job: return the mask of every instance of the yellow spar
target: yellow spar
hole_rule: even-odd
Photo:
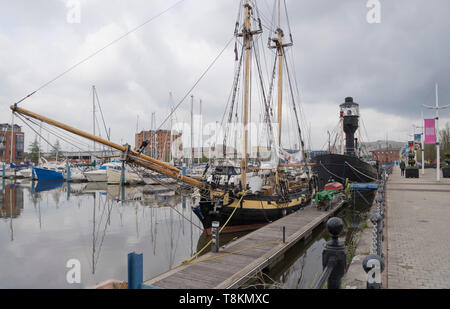
[[[204,188],[205,184],[195,179],[182,175],[182,171],[175,167],[162,161],[157,160],[146,155],[134,151],[130,151],[129,159],[136,164],[184,182],[199,188]],[[13,104],[10,108],[13,112],[39,120],[72,133],[105,145],[125,153],[127,151],[127,147],[116,144],[91,134],[67,125],[43,116],[19,107]]]

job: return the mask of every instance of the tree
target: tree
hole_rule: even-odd
[[[57,158],[57,160],[61,159],[63,157],[61,153],[61,148],[59,140],[57,140],[55,144],[55,145],[52,146],[52,149],[50,153],[50,157],[53,158]]]
[[[445,152],[450,152],[450,123],[448,122],[447,122],[444,129],[440,130],[440,134],[441,150],[442,157]]]
[[[30,154],[30,161],[36,164],[38,164],[40,150],[40,146],[36,138],[35,138],[34,142],[33,142],[30,144],[28,149]]]

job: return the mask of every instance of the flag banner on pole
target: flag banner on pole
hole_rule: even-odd
[[[409,141],[408,144],[408,153],[413,153],[414,151],[414,141]]]
[[[435,144],[436,142],[436,136],[435,123],[435,119],[425,119],[425,144]]]
[[[421,149],[422,134],[414,134],[415,150],[417,150]]]

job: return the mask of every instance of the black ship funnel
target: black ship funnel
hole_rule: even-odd
[[[355,139],[354,135],[359,125],[359,104],[353,102],[353,97],[347,97],[344,103],[340,105],[341,117],[343,117],[343,126],[346,138],[346,145],[345,154],[353,156],[355,155]]]

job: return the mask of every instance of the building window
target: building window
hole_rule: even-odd
[[[23,158],[24,150],[24,136],[22,135],[16,135],[16,157],[17,159],[21,159]]]

